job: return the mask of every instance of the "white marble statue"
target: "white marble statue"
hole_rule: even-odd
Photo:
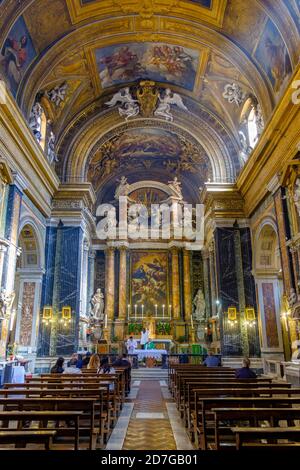
[[[243,162],[246,163],[253,149],[248,145],[246,136],[245,136],[244,132],[240,131],[239,132],[239,136],[241,145],[240,156]]]
[[[130,185],[128,182],[126,177],[124,176],[122,176],[120,180],[118,180],[119,185],[117,186],[114,197],[116,198],[114,199],[119,199],[120,196],[127,196],[130,190]]]
[[[297,211],[300,218],[300,178],[298,177],[295,182],[294,193],[294,202],[297,209]]]
[[[92,312],[91,310],[92,315],[95,320],[103,320],[104,318],[104,296],[101,290],[101,288],[98,288],[91,300],[92,308]]]
[[[168,88],[167,88],[163,97],[159,94],[159,103],[157,108],[154,112],[154,115],[157,116],[165,118],[168,121],[172,121],[174,120],[173,116],[171,112],[171,106],[172,104],[177,106],[181,109],[185,111],[188,111],[187,107],[184,104],[182,99],[179,94],[175,93],[171,93],[173,92]]]
[[[131,95],[129,87],[126,87],[125,89],[115,93],[111,100],[105,103],[109,107],[114,107],[117,103],[121,103],[122,107],[119,107],[118,109],[120,116],[125,116],[126,122],[130,118],[138,115],[140,111],[140,108],[137,100],[133,99],[132,95]]]
[[[55,150],[55,143],[56,139],[54,134],[51,130],[49,135],[48,142],[47,155],[49,163],[51,164],[54,162],[58,162],[58,159]]]
[[[1,288],[0,295],[0,319],[4,319],[10,312],[15,296],[15,292],[13,290],[10,294],[5,290],[7,289]]]
[[[181,183],[179,182],[177,177],[174,177],[174,180],[168,182],[168,186],[173,190],[177,198],[178,197],[181,201],[183,198],[181,186]]]
[[[242,104],[246,97],[246,94],[238,84],[234,83],[230,84],[226,84],[224,88],[223,97],[228,100],[229,103],[235,103],[238,107]]]
[[[200,289],[199,289],[193,301],[194,309],[194,316],[197,321],[203,321],[205,318],[205,314],[206,306],[203,291]]]
[[[64,101],[66,94],[68,86],[68,85],[65,81],[65,83],[59,86],[54,87],[54,88],[47,92],[47,95],[49,98],[55,105],[57,108],[60,104],[60,103]]]
[[[41,118],[43,111],[43,109],[40,103],[36,102],[32,108],[29,118],[29,126],[38,142],[40,142],[41,138]]]

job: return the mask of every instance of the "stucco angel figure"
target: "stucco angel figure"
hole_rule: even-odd
[[[133,99],[132,95],[131,95],[129,87],[126,87],[125,89],[115,93],[111,100],[105,103],[109,107],[114,107],[117,103],[121,103],[122,107],[119,107],[118,109],[120,116],[125,116],[126,122],[130,118],[138,115],[140,111],[140,108],[138,104],[138,101]]]
[[[120,180],[118,180],[119,185],[117,186],[114,197],[117,199],[121,196],[127,196],[129,192],[130,188],[130,184],[128,182],[126,177],[124,176],[122,176]]]
[[[296,206],[298,212],[299,218],[300,216],[300,180],[299,176],[296,180],[295,184],[294,193],[294,202]]]
[[[15,292],[13,291],[10,293],[7,292],[6,289],[2,288],[0,292],[0,318],[3,319],[9,314],[15,297]]]
[[[94,319],[99,320],[103,320],[104,318],[104,296],[101,290],[101,288],[98,288],[91,300],[92,307],[92,311],[91,312]]]
[[[165,92],[164,96],[163,98],[160,94],[159,97],[159,104],[157,108],[154,112],[155,117],[156,116],[160,116],[164,118],[168,121],[172,121],[174,120],[173,116],[171,112],[171,106],[172,104],[177,106],[181,109],[185,111],[188,111],[187,107],[184,104],[180,95],[176,93],[172,93],[172,91],[168,88]]]
[[[179,182],[177,177],[174,177],[174,180],[168,182],[168,186],[173,190],[175,194],[179,199],[183,199],[182,191],[181,187],[181,183]]]
[[[205,314],[206,306],[204,297],[203,292],[201,289],[199,289],[193,301],[193,304],[195,308],[194,312],[194,316],[196,320],[201,321],[205,319]]]

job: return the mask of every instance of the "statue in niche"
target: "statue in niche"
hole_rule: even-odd
[[[205,314],[206,306],[203,291],[200,289],[199,289],[193,301],[193,304],[195,308],[194,312],[194,316],[196,320],[201,322],[202,321],[205,319]]]
[[[13,290],[11,293],[7,293],[6,289],[2,288],[0,292],[0,319],[6,318],[8,314],[9,315],[15,296],[15,292]]]
[[[160,94],[158,98],[159,99],[159,103],[156,110],[154,111],[154,115],[157,116],[165,118],[167,121],[171,121],[171,123],[174,119],[174,118],[171,112],[171,104],[175,105],[184,111],[188,111],[187,107],[184,104],[182,99],[180,95],[176,93],[172,93],[171,89],[167,88],[164,96],[163,98]]]
[[[181,183],[179,182],[177,177],[174,177],[174,180],[168,182],[168,186],[173,190],[177,198],[178,197],[181,201],[183,198],[181,186]]]
[[[104,321],[104,295],[101,290],[101,288],[98,288],[91,300],[92,309],[91,311],[92,317],[96,320]]]
[[[294,195],[294,202],[296,206],[299,217],[300,217],[300,177],[298,177],[295,182]]]
[[[48,143],[47,156],[50,164],[52,164],[54,162],[58,162],[58,159],[55,150],[55,143],[56,139],[54,134],[51,130],[50,132],[49,139],[48,138]]]
[[[133,99],[132,95],[131,95],[129,87],[126,87],[125,89],[115,93],[111,100],[105,103],[109,107],[114,107],[117,103],[121,103],[122,107],[117,108],[120,116],[125,116],[126,122],[129,118],[134,117],[139,114],[140,108],[137,100]]]
[[[41,138],[41,118],[43,111],[43,109],[39,102],[36,102],[32,108],[29,118],[29,126],[33,133],[37,141],[40,142]]]
[[[243,131],[239,131],[239,136],[242,149],[240,151],[240,155],[243,162],[246,163],[252,151],[253,150],[251,146],[248,145],[247,139]]]

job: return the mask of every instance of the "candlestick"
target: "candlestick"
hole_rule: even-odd
[[[141,306],[142,312],[142,319],[143,317],[144,309],[144,305]]]
[[[104,327],[107,328],[107,314],[105,314],[105,323]]]
[[[137,305],[136,303],[134,307],[135,311],[135,321],[137,318]]]
[[[162,305],[162,309],[163,317],[164,319],[164,315],[165,305]]]
[[[193,318],[191,315],[191,325],[192,329],[194,329]]]
[[[155,308],[155,315],[157,318],[158,312],[158,306],[156,303]]]

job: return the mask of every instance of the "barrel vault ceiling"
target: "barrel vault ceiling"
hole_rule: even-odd
[[[185,190],[194,199],[199,189],[207,179],[233,180],[241,169],[239,129],[242,108],[224,98],[224,86],[234,83],[239,85],[245,94],[255,96],[261,107],[265,123],[271,118],[272,112],[287,86],[299,59],[300,0],[174,0],[0,0],[0,74],[6,82],[27,119],[37,96],[46,96],[54,87],[64,85],[66,90],[64,98],[57,106],[48,100],[47,115],[53,124],[58,158],[56,170],[62,181],[88,179],[101,194],[107,193],[122,173],[133,183],[137,178],[167,180],[175,175],[181,177]],[[111,109],[105,103],[127,85],[134,96],[142,80],[152,80],[161,94],[168,88],[180,95],[188,111],[173,107],[174,121],[170,122],[151,116],[138,116],[126,122],[118,113],[117,107]],[[17,75],[8,69],[5,53],[9,44],[20,44],[25,36],[25,54],[20,56]]]

